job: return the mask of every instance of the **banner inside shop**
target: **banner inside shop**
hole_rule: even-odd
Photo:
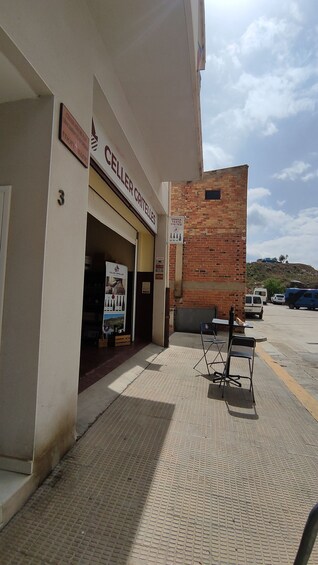
[[[128,271],[126,266],[116,263],[106,261],[106,268],[105,291],[103,321],[103,325],[102,329],[104,337],[108,337],[115,333],[124,333],[126,328],[127,289],[127,279]]]

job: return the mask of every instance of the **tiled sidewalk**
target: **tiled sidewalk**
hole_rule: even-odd
[[[256,406],[252,405],[248,391],[227,386],[223,400],[218,386],[192,368],[201,355],[198,336],[187,334],[173,334],[169,349],[163,350],[94,423],[25,506],[0,534],[0,565],[94,564],[135,565],[292,565],[307,516],[318,497],[318,444],[317,423],[260,358],[256,357],[254,382]],[[318,549],[316,545],[309,563],[318,563]]]

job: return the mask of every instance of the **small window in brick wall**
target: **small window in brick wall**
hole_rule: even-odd
[[[221,198],[221,190],[205,190],[205,200],[220,200]]]

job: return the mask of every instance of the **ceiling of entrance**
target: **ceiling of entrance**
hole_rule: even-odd
[[[120,0],[109,2],[102,0],[86,0],[98,30],[111,57],[116,72],[139,126],[141,132],[156,161],[161,180],[189,180],[200,177],[202,161],[201,132],[196,54],[197,45],[194,43],[191,4],[188,0],[135,0],[131,2]]]
[[[0,85],[0,103],[20,100],[26,98],[35,98],[36,95],[28,83],[19,72],[13,64],[6,58],[4,54],[0,52],[0,74],[1,78]]]
[[[196,53],[197,46],[194,41],[191,0],[136,0],[132,2],[123,0],[86,0],[97,29],[112,60],[114,68],[145,142],[153,157],[161,180],[175,181],[190,180],[200,177],[202,169],[201,123],[199,101],[199,78],[197,70]],[[38,95],[50,93],[48,88],[36,74],[32,67],[14,47],[0,29],[0,103],[28,98],[34,98]]]

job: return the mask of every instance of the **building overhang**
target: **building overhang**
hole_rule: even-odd
[[[17,49],[15,45],[0,26],[0,103],[11,102],[24,99],[34,99],[41,95],[48,95],[50,92],[47,87],[21,53]]]
[[[204,5],[203,0],[137,0],[130,2],[119,0],[108,2],[104,0],[87,0],[87,4],[111,61],[128,103],[135,118],[144,141],[151,153],[162,181],[193,180],[201,176],[203,166],[201,128],[200,97],[200,71],[204,66]]]

